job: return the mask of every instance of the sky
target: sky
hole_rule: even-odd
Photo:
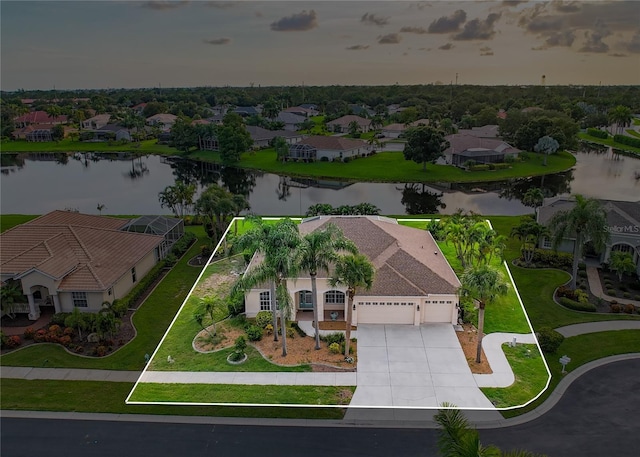
[[[505,85],[536,85],[544,83],[548,85],[640,85],[640,0],[578,1],[346,1],[182,1],[57,1],[1,0],[0,5],[0,89],[7,91],[22,89],[70,89],[233,86],[444,84]]]

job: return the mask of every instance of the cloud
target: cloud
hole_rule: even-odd
[[[627,57],[627,55],[622,53],[611,53],[613,54],[609,54],[609,56],[616,57]]]
[[[424,34],[428,33],[427,30],[421,27],[405,26],[401,28],[400,32],[403,33],[407,33]]]
[[[548,47],[558,47],[556,46],[570,47],[573,43],[575,39],[575,33],[571,30],[566,30],[562,32],[557,32],[548,37],[544,44]]]
[[[458,41],[465,40],[484,40],[491,39],[495,34],[494,24],[501,17],[501,13],[490,13],[485,20],[475,19],[466,23],[464,27],[463,31],[453,36],[453,39]]]
[[[310,30],[318,26],[317,21],[317,16],[314,10],[308,11],[304,10],[300,13],[294,14],[290,16],[281,18],[270,25],[271,30],[276,31],[305,31]]]
[[[360,22],[361,22],[367,25],[386,26],[389,22],[389,17],[384,17],[376,16],[375,14],[366,12],[361,18]]]
[[[552,4],[555,10],[559,12],[566,13],[571,13],[580,11],[580,5],[577,1],[573,1],[565,2],[562,0],[553,0]]]
[[[381,44],[397,44],[401,42],[402,38],[398,33],[393,33],[385,35],[381,36],[378,36],[378,43]]]
[[[598,53],[605,53],[609,51],[609,46],[602,40],[611,34],[610,30],[606,26],[602,20],[598,20],[595,25],[594,29],[585,31],[584,35],[586,39],[584,45],[579,50],[579,52]]]
[[[226,37],[222,37],[223,38],[210,39],[208,40],[206,39],[202,41],[206,44],[217,45],[226,45],[231,43],[231,39]]]
[[[162,10],[166,10],[175,9],[187,5],[189,2],[189,0],[158,0],[154,1],[149,1],[143,2],[141,6],[145,8],[161,11]]]
[[[448,33],[457,31],[460,27],[466,20],[466,12],[460,9],[456,11],[449,16],[443,16],[436,20],[435,20],[429,25],[428,30],[429,33]]]
[[[565,22],[563,18],[558,16],[550,16],[546,15],[544,16],[537,16],[530,20],[526,26],[527,31],[534,33],[544,33],[550,31],[554,32],[561,30],[565,28]]]
[[[639,54],[640,54],[640,32],[636,32],[633,36],[630,41],[625,43],[625,42],[621,43],[624,49],[630,53]]]
[[[353,45],[346,48],[348,50],[352,50],[356,51],[361,50],[365,50],[369,48],[369,45]]]
[[[493,50],[489,47],[485,47],[487,46],[480,48],[480,56],[492,56],[494,55]]]
[[[439,47],[438,48],[438,49],[443,50],[450,50],[454,48],[455,46],[451,43],[449,42]]]
[[[233,7],[237,5],[234,2],[230,1],[207,1],[206,0],[205,5],[209,7],[221,9],[228,9]]]

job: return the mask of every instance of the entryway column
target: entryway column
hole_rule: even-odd
[[[53,295],[52,293],[54,307],[55,313],[60,313],[61,311],[61,309],[58,295],[56,294],[58,293],[54,293]]]
[[[40,316],[40,311],[39,307],[35,302],[33,295],[33,294],[29,293],[31,294],[27,294],[28,302],[30,311],[28,317],[29,319],[34,321],[38,319]]]

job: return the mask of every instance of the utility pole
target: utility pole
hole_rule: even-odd
[[[458,85],[458,73],[456,72],[455,76],[456,86]]]

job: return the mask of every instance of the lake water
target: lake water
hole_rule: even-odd
[[[547,196],[577,194],[605,199],[635,201],[640,199],[640,179],[634,179],[640,172],[640,160],[612,154],[612,152],[577,152],[577,165],[572,171],[547,176],[490,183],[455,184],[347,183],[331,181],[298,180],[272,174],[233,169],[221,169],[214,165],[155,156],[144,156],[132,159],[115,155],[74,154],[65,159],[64,154],[41,154],[17,159],[14,163],[4,156],[0,178],[0,213],[42,214],[55,209],[76,209],[81,212],[98,214],[97,204],[105,205],[102,214],[168,214],[169,210],[160,206],[157,195],[167,186],[173,184],[176,177],[198,183],[198,192],[209,183],[216,182],[224,185],[233,191],[248,194],[252,213],[264,215],[301,215],[312,204],[328,203],[334,206],[367,202],[377,205],[383,214],[453,213],[459,208],[487,215],[517,215],[530,213],[532,209],[521,205],[520,198],[530,186],[543,187]]]

